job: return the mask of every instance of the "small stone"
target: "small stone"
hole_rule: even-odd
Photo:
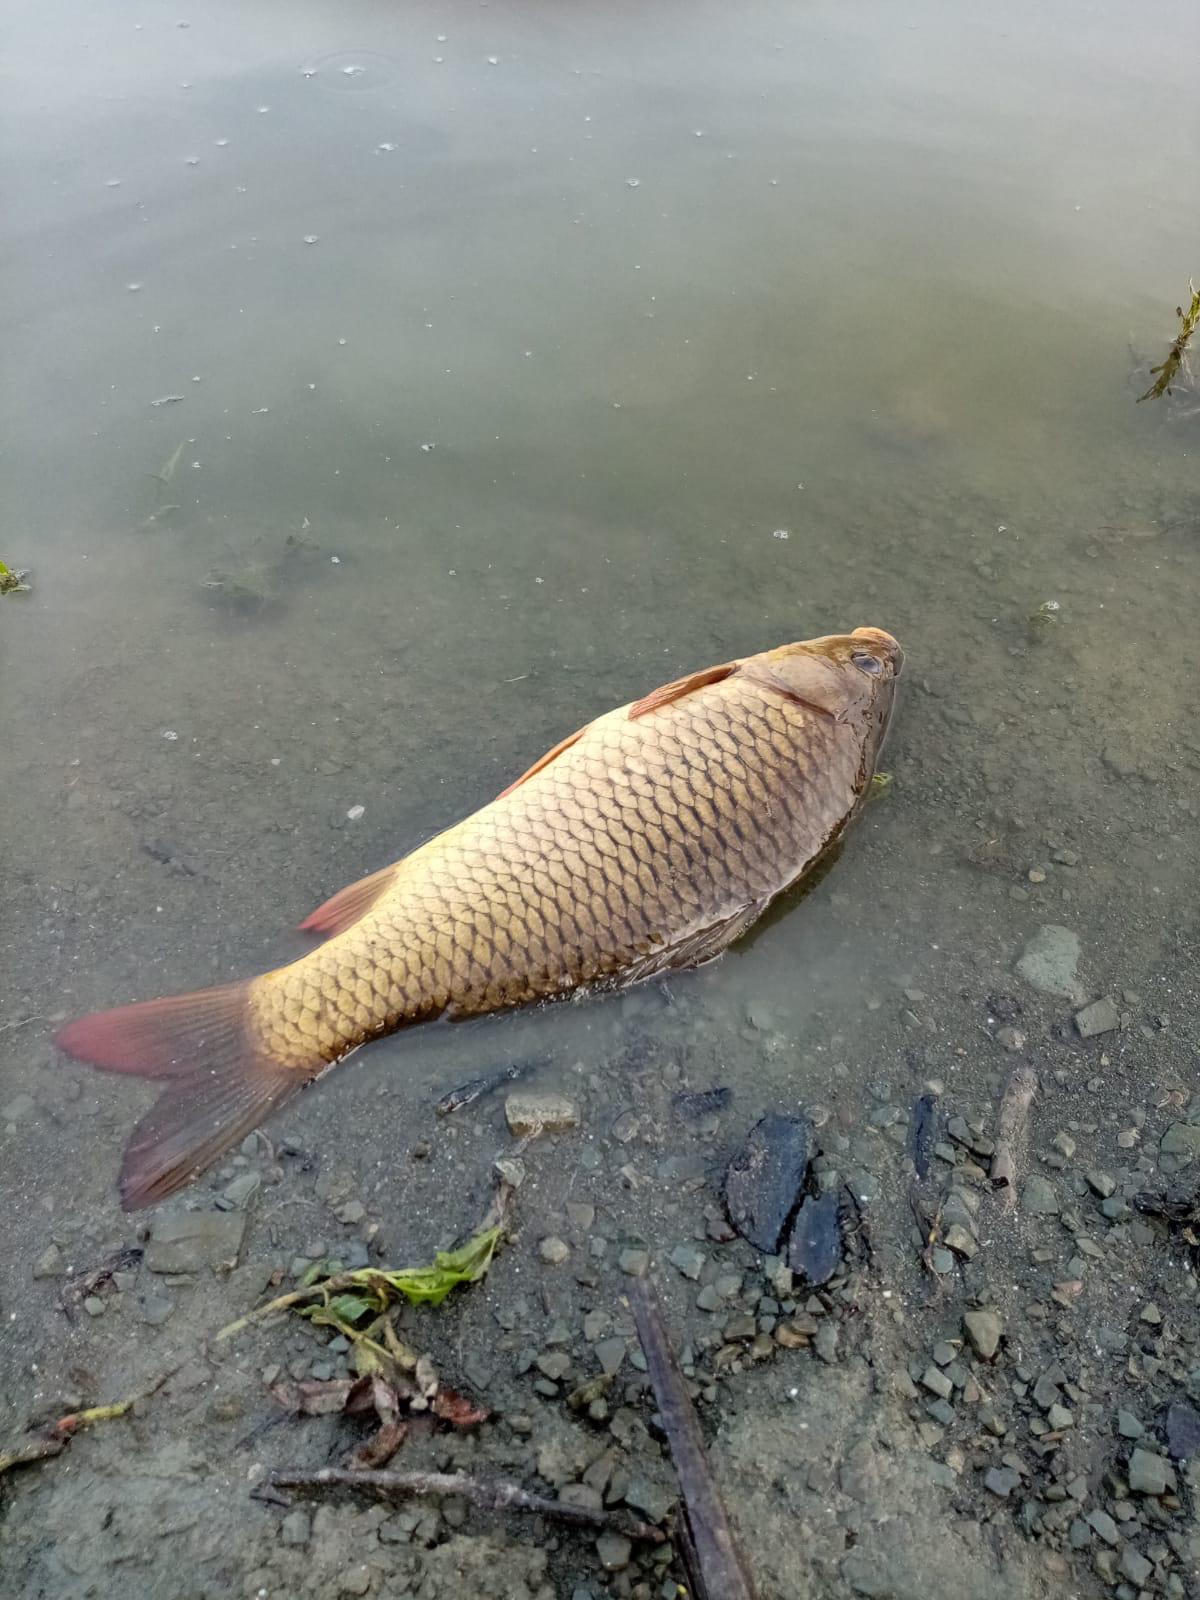
[[[1003,1323],[998,1313],[994,1310],[985,1309],[968,1311],[963,1315],[963,1327],[974,1351],[983,1359],[990,1361],[996,1354],[1003,1331]]]
[[[557,1350],[551,1350],[543,1353],[537,1357],[536,1364],[545,1377],[556,1382],[565,1377],[571,1366],[570,1356],[565,1351]]]
[[[1120,1026],[1120,1014],[1111,997],[1104,997],[1089,1004],[1075,1014],[1075,1025],[1081,1037],[1088,1038],[1112,1031]]]
[[[1145,1431],[1142,1423],[1134,1414],[1125,1409],[1118,1410],[1117,1431],[1122,1438],[1133,1439],[1140,1438]]]
[[[32,1276],[36,1279],[52,1278],[62,1275],[66,1269],[66,1264],[60,1248],[57,1244],[52,1242],[33,1265]]]
[[[354,1597],[360,1597],[369,1594],[373,1578],[372,1569],[365,1564],[360,1564],[342,1573],[338,1582],[338,1593]]]
[[[168,1274],[194,1272],[206,1268],[230,1267],[236,1264],[246,1225],[246,1213],[239,1211],[198,1211],[162,1216],[155,1220],[144,1250],[144,1265],[151,1271]]]
[[[347,1225],[354,1225],[363,1221],[366,1215],[366,1209],[362,1202],[355,1199],[347,1202],[336,1209],[335,1214],[338,1221]]]
[[[1094,1193],[1102,1199],[1106,1199],[1114,1193],[1116,1188],[1116,1181],[1110,1174],[1097,1170],[1090,1170],[1085,1175],[1085,1180]]]
[[[138,1313],[142,1322],[150,1326],[161,1326],[171,1317],[175,1309],[174,1303],[168,1295],[151,1286],[139,1299]]]
[[[617,1335],[598,1341],[594,1346],[595,1354],[603,1372],[610,1376],[615,1375],[625,1358],[627,1351],[626,1339]]]
[[[1023,1208],[1032,1215],[1057,1215],[1061,1209],[1056,1191],[1050,1182],[1042,1176],[1035,1174],[1026,1179],[1022,1196]]]
[[[1043,925],[1030,939],[1016,965],[1017,973],[1033,987],[1044,993],[1061,998],[1074,999],[1077,993],[1076,970],[1080,953],[1079,938],[1070,930],[1057,925]]]
[[[550,1094],[514,1093],[507,1097],[505,1103],[506,1120],[510,1131],[518,1137],[532,1134],[564,1132],[580,1127],[580,1115],[577,1105],[566,1097]]]
[[[625,1536],[609,1531],[599,1536],[596,1541],[597,1554],[602,1568],[608,1572],[622,1571],[628,1566],[632,1548],[630,1540]]]
[[[723,1337],[730,1342],[752,1339],[756,1335],[757,1327],[755,1318],[747,1314],[740,1314],[729,1319],[725,1324],[723,1330]]]
[[[627,1248],[621,1252],[618,1258],[618,1265],[620,1270],[627,1275],[638,1278],[645,1276],[649,1263],[649,1253],[645,1249]]]
[[[1154,1302],[1149,1302],[1139,1311],[1139,1320],[1150,1325],[1160,1325],[1162,1321],[1162,1313]]]
[[[676,1496],[668,1486],[644,1476],[635,1474],[630,1480],[623,1497],[625,1504],[644,1514],[651,1522],[660,1523],[665,1520],[676,1501]]]
[[[25,1120],[32,1116],[36,1110],[36,1103],[32,1096],[26,1093],[19,1093],[0,1110],[0,1122],[7,1124],[16,1124]]]
[[[1153,1564],[1132,1546],[1128,1544],[1122,1553],[1119,1565],[1120,1572],[1140,1589],[1145,1586],[1153,1571]]]
[[[1200,1157],[1200,1123],[1191,1123],[1177,1122],[1170,1125],[1165,1132],[1159,1146],[1161,1153],[1190,1158]]]
[[[259,1172],[249,1171],[240,1174],[231,1181],[222,1192],[222,1199],[230,1206],[236,1208],[245,1206],[262,1184]]]
[[[1087,1514],[1084,1520],[1097,1534],[1100,1538],[1110,1545],[1116,1545],[1120,1539],[1120,1534],[1116,1524],[1112,1517],[1101,1509],[1097,1508]]]
[[[1130,1459],[1128,1473],[1129,1486],[1132,1492],[1146,1495],[1157,1496],[1174,1490],[1176,1483],[1175,1473],[1169,1462],[1159,1454],[1135,1446]]]
[[[968,1260],[976,1256],[978,1245],[972,1234],[960,1225],[955,1224],[947,1228],[944,1237],[945,1245],[956,1254]]]
[[[836,1323],[826,1317],[821,1322],[817,1330],[814,1341],[814,1348],[818,1358],[828,1365],[836,1364],[838,1357],[838,1343],[839,1331]]]
[[[939,1398],[949,1400],[953,1393],[953,1385],[950,1379],[939,1369],[934,1365],[930,1365],[923,1374],[920,1380],[921,1386]]]
[[[89,1295],[82,1302],[84,1311],[91,1317],[97,1317],[103,1315],[106,1310],[106,1303],[102,1297],[95,1295]]]
[[[285,1545],[298,1547],[308,1544],[311,1534],[311,1520],[308,1513],[302,1509],[295,1509],[283,1518],[280,1528],[281,1542]]]
[[[955,1258],[951,1251],[943,1247],[939,1246],[933,1249],[930,1255],[930,1261],[933,1271],[940,1275],[947,1275],[955,1269]]]
[[[539,1247],[539,1255],[544,1262],[551,1265],[560,1265],[569,1259],[571,1252],[570,1247],[562,1238],[555,1236],[550,1236],[541,1240]]]
[[[1052,1431],[1061,1431],[1074,1426],[1074,1415],[1068,1408],[1059,1403],[1054,1403],[1049,1408],[1046,1414],[1046,1419]]]
[[[587,1233],[593,1226],[596,1213],[595,1206],[588,1203],[568,1202],[565,1209],[571,1226],[583,1233]]]
[[[986,1472],[983,1479],[984,1487],[991,1493],[1000,1498],[1007,1498],[1019,1484],[1019,1475],[1010,1468],[997,1468],[993,1467]]]
[[[1066,1131],[1061,1131],[1055,1135],[1052,1143],[1054,1148],[1069,1160],[1074,1157],[1076,1150],[1076,1142]]]
[[[703,1268],[706,1258],[703,1252],[694,1246],[680,1245],[671,1251],[668,1258],[683,1276],[694,1281],[698,1279]]]
[[[633,1112],[624,1112],[614,1123],[612,1131],[614,1139],[619,1143],[624,1144],[628,1143],[638,1134],[640,1127],[640,1120]]]

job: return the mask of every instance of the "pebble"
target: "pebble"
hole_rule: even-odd
[[[106,1303],[102,1297],[95,1295],[89,1295],[83,1301],[83,1309],[90,1317],[97,1317],[103,1315],[106,1310]]]
[[[819,1359],[829,1365],[837,1364],[838,1356],[838,1345],[839,1331],[836,1323],[827,1318],[822,1320],[816,1332],[813,1347]]]
[[[338,1207],[334,1213],[338,1221],[346,1225],[353,1225],[363,1221],[366,1214],[365,1207],[361,1201],[351,1200]]]
[[[668,1258],[683,1276],[694,1281],[698,1280],[706,1259],[704,1252],[693,1246],[681,1245],[671,1251]]]
[[[1012,1468],[997,1468],[993,1467],[986,1472],[983,1480],[985,1488],[991,1493],[1000,1498],[1007,1498],[1019,1484],[1019,1476]]]
[[[257,1172],[249,1171],[238,1175],[223,1189],[221,1199],[231,1207],[236,1208],[244,1206],[261,1186],[261,1175]]]
[[[631,1541],[623,1535],[610,1531],[600,1534],[596,1541],[597,1554],[602,1568],[608,1572],[622,1571],[628,1566],[632,1549]]]
[[[51,1243],[34,1264],[31,1275],[36,1279],[52,1278],[62,1275],[66,1269],[66,1264],[60,1248],[56,1243]]]
[[[1200,1410],[1188,1400],[1175,1400],[1168,1408],[1165,1420],[1165,1431],[1167,1450],[1170,1457],[1176,1460],[1200,1460]]]
[[[1079,936],[1067,928],[1057,925],[1043,925],[1031,937],[1016,964],[1016,971],[1026,982],[1039,991],[1059,998],[1074,999],[1077,993],[1076,973],[1080,952]]]
[[[996,1354],[1003,1331],[1003,1324],[998,1312],[988,1309],[967,1311],[963,1317],[963,1328],[974,1350],[982,1359],[990,1361]]]
[[[1133,1439],[1140,1438],[1144,1432],[1144,1426],[1136,1416],[1126,1409],[1120,1409],[1117,1415],[1117,1431],[1120,1436],[1127,1439]]]
[[[1128,1481],[1131,1492],[1145,1495],[1158,1496],[1174,1490],[1176,1483],[1174,1470],[1164,1457],[1140,1447],[1135,1447],[1131,1456],[1128,1471]]]
[[[1110,1515],[1097,1507],[1086,1515],[1085,1521],[1097,1534],[1102,1540],[1111,1545],[1117,1544],[1121,1538],[1116,1524]]]
[[[1119,1027],[1120,1015],[1114,1001],[1109,997],[1103,997],[1084,1007],[1075,1014],[1075,1025],[1081,1037],[1088,1038],[1112,1031]]]
[[[1191,1123],[1177,1122],[1170,1125],[1164,1134],[1159,1147],[1161,1153],[1184,1157],[1195,1158],[1200,1157],[1200,1123]]]
[[[1114,1193],[1116,1188],[1116,1181],[1109,1173],[1093,1170],[1085,1173],[1085,1180],[1094,1193],[1102,1199],[1106,1199]]]
[[[143,1261],[148,1270],[167,1274],[199,1271],[206,1267],[232,1266],[236,1264],[246,1225],[246,1214],[241,1211],[180,1212],[156,1218],[145,1246]]]
[[[32,1096],[26,1093],[19,1093],[0,1112],[0,1122],[7,1124],[16,1124],[31,1116],[36,1111],[36,1103]]]
[[[1122,1554],[1119,1566],[1122,1574],[1141,1589],[1153,1573],[1153,1564],[1131,1546],[1126,1546]]]
[[[539,1253],[543,1261],[551,1265],[560,1265],[568,1259],[571,1253],[570,1247],[562,1238],[555,1236],[550,1236],[541,1240],[539,1247]]]
[[[290,1546],[303,1546],[308,1543],[311,1535],[311,1521],[307,1512],[301,1509],[295,1509],[283,1518],[280,1528],[280,1536],[282,1544]]]
[[[618,1258],[618,1265],[621,1271],[627,1275],[634,1277],[643,1277],[648,1269],[649,1261],[649,1253],[645,1249],[627,1248],[621,1252]]]
[[[953,1393],[953,1384],[947,1376],[934,1365],[930,1365],[923,1374],[920,1380],[921,1385],[931,1393],[942,1399],[949,1400]]]
[[[138,1312],[141,1321],[150,1326],[161,1326],[171,1317],[175,1309],[174,1303],[169,1296],[151,1286],[140,1298]]]
[[[1036,1174],[1027,1178],[1023,1191],[1022,1202],[1025,1210],[1034,1215],[1057,1215],[1060,1210],[1060,1203],[1055,1189],[1047,1179]]]
[[[580,1114],[577,1104],[566,1097],[550,1094],[514,1093],[507,1097],[505,1103],[506,1120],[510,1131],[517,1136],[568,1131],[580,1127]]]

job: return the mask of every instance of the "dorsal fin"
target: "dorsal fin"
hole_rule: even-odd
[[[561,741],[545,754],[510,785],[500,792],[497,798],[504,798],[550,764],[560,755],[579,741],[586,729],[579,729]]]
[[[398,864],[394,863],[348,886],[323,903],[299,925],[300,930],[326,937],[342,932],[359,920],[392,885],[398,870]]]
[[[702,670],[662,686],[636,702],[629,709],[629,719],[633,720],[670,704],[697,690],[726,679],[738,669],[740,662],[732,661]]]

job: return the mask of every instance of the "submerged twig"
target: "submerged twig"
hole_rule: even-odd
[[[655,1527],[622,1514],[594,1510],[540,1496],[506,1480],[486,1480],[459,1473],[324,1468],[313,1471],[287,1469],[270,1473],[264,1482],[266,1489],[341,1487],[366,1490],[385,1495],[412,1496],[453,1496],[463,1498],[487,1510],[527,1512],[577,1525],[615,1529],[630,1538],[653,1543],[663,1543],[666,1535]],[[737,1600],[732,1592],[728,1600]]]
[[[97,1406],[67,1414],[32,1437],[28,1443],[12,1451],[0,1453],[0,1474],[16,1466],[28,1464],[60,1454],[78,1430],[96,1423],[121,1417],[129,1411],[134,1403],[132,1399],[127,1401]]]
[[[708,1462],[699,1424],[665,1326],[655,1290],[646,1279],[634,1279],[627,1290],[663,1427],[679,1481],[684,1513],[685,1532],[678,1544],[696,1600],[756,1600],[754,1587],[740,1555],[721,1495]]]
[[[1181,320],[1180,331],[1173,343],[1166,358],[1161,364],[1150,369],[1152,375],[1156,375],[1156,381],[1147,391],[1138,397],[1138,403],[1150,398],[1159,398],[1164,394],[1172,394],[1172,385],[1177,379],[1186,357],[1188,343],[1200,322],[1200,289],[1189,279],[1189,290],[1192,298],[1188,309],[1176,306],[1176,314]]]
[[[994,1189],[1003,1191],[1000,1201],[1004,1210],[1011,1210],[1016,1201],[1016,1188],[1019,1166],[1024,1154],[1029,1110],[1037,1088],[1036,1075],[1027,1067],[1018,1067],[1011,1073],[1000,1103],[997,1138],[990,1168],[990,1177]]]

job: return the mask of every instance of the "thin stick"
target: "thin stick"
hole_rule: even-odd
[[[1037,1088],[1036,1075],[1027,1067],[1017,1067],[1010,1076],[999,1106],[997,1141],[990,1168],[990,1177],[994,1188],[1002,1191],[1001,1204],[1004,1210],[1011,1210],[1015,1204],[1018,1167],[1024,1155],[1029,1110]]]
[[[457,1496],[492,1511],[518,1511],[542,1515],[579,1526],[615,1528],[633,1539],[662,1544],[666,1537],[662,1530],[635,1519],[555,1501],[522,1489],[519,1485],[507,1480],[484,1480],[460,1473],[325,1468],[314,1471],[287,1469],[270,1473],[264,1483],[270,1489],[340,1487],[369,1490],[386,1495]]]
[[[738,1549],[719,1489],[709,1465],[697,1418],[667,1332],[655,1290],[647,1280],[632,1279],[627,1291],[663,1426],[679,1480],[689,1537],[679,1542],[698,1600],[755,1600],[755,1590]]]

